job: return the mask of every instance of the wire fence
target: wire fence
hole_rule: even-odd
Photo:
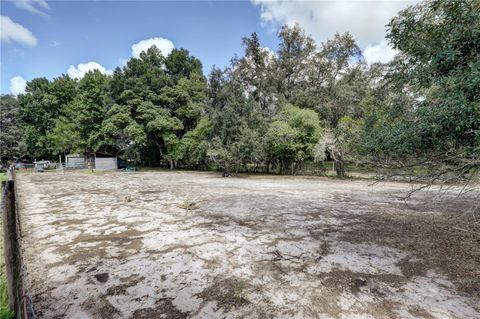
[[[17,319],[37,319],[34,309],[31,294],[26,284],[27,282],[28,272],[22,257],[20,236],[21,232],[21,226],[16,203],[15,167],[11,166],[7,173],[7,179],[4,185],[1,204],[4,235],[4,250],[6,265],[6,271],[8,288],[9,304],[10,309],[14,311]]]

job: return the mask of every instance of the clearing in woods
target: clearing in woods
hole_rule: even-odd
[[[459,199],[454,192],[423,191],[415,194],[406,204],[402,198],[409,189],[408,184],[339,180],[314,178],[259,176],[224,178],[212,173],[147,171],[131,173],[86,174],[79,172],[31,174],[17,174],[18,201],[22,230],[22,240],[30,291],[38,318],[294,318],[480,318],[480,235],[462,231],[465,216],[474,205],[476,193]]]

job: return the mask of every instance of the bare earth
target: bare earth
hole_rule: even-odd
[[[333,179],[258,176],[225,178],[213,173],[148,171],[133,173],[86,174],[81,172],[17,174],[18,200],[22,226],[22,242],[31,292],[37,317],[44,318],[377,318],[480,318],[480,235],[462,230],[469,227],[466,221],[478,194],[458,199],[453,192],[423,192],[415,194],[406,204],[402,198],[409,189],[408,184],[386,183],[373,185],[367,181],[342,181]]]

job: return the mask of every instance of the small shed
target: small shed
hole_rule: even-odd
[[[113,170],[118,169],[118,164],[117,157],[107,153],[96,152],[87,154],[89,162],[91,166],[92,167],[98,170]]]
[[[85,156],[78,154],[70,154],[65,156],[65,162],[66,168],[86,168],[86,161]]]
[[[83,155],[77,154],[70,154],[65,156],[66,168],[72,168],[81,169],[88,168],[86,169],[109,170],[114,170],[118,168],[117,157],[110,154],[97,152],[90,152]]]
[[[117,158],[115,157],[104,157],[106,158],[97,157],[95,160],[95,169],[104,170],[108,170],[117,169]]]

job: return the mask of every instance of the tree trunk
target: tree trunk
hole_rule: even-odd
[[[156,142],[159,152],[159,167],[161,166],[161,162],[163,157],[162,145],[161,144],[157,142],[157,144]]]
[[[174,165],[173,160],[169,159],[168,162],[169,160],[170,169],[174,169]]]
[[[345,169],[343,160],[335,160],[334,163],[334,167],[338,178],[344,178],[345,176]]]

